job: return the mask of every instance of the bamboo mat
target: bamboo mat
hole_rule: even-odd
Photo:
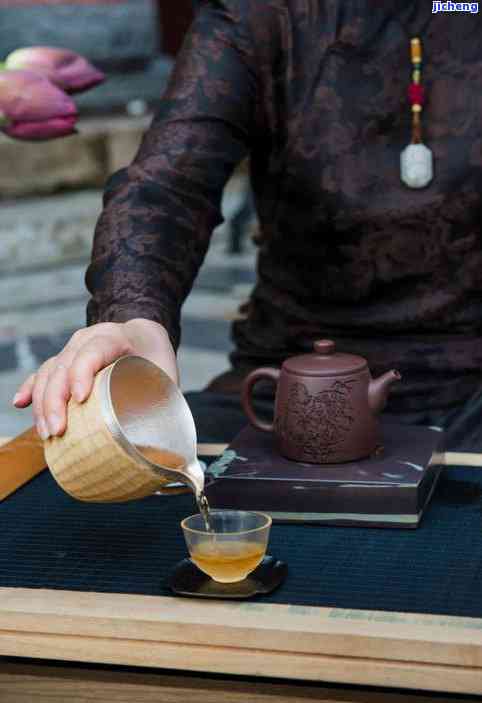
[[[277,591],[258,600],[282,604],[449,615],[482,618],[482,474],[470,468],[454,468],[442,475],[428,510],[419,528],[411,530],[330,527],[317,525],[277,524],[272,527],[268,552],[288,564],[289,576]],[[56,589],[74,591],[169,596],[168,577],[175,564],[188,555],[179,523],[183,518],[197,511],[192,495],[156,496],[121,504],[92,504],[76,501],[60,489],[47,470],[0,503],[0,587]]]

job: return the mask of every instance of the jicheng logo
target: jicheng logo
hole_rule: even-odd
[[[475,14],[479,13],[479,2],[456,2],[448,1],[450,2],[432,1],[432,13],[436,14],[440,12],[466,12],[470,13]]]

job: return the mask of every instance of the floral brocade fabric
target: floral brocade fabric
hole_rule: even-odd
[[[245,371],[259,365],[279,365],[285,357],[311,349],[313,339],[334,338],[339,350],[364,355],[374,375],[394,367],[404,375],[390,402],[394,411],[452,406],[468,397],[482,383],[482,36],[479,16],[468,13],[431,13],[431,2],[402,0],[204,0],[188,35],[161,105],[132,165],[112,176],[106,187],[104,210],[97,227],[92,258],[86,281],[92,296],[88,308],[88,323],[146,317],[165,324],[175,345],[179,342],[180,307],[190,290],[220,216],[221,191],[236,164],[248,154],[260,227],[257,283],[244,310],[244,318],[233,323],[233,367]],[[410,190],[400,181],[400,153],[410,140],[411,114],[406,92],[411,79],[410,38],[421,37],[424,49],[423,81],[428,95],[423,116],[424,140],[435,155],[434,181],[423,190]]]

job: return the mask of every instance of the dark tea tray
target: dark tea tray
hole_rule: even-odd
[[[376,455],[356,462],[319,465],[297,463],[281,457],[275,449],[272,435],[249,427],[244,428],[224,453],[207,471],[211,481],[205,491],[212,508],[232,508],[265,511],[276,521],[358,526],[410,528],[418,526],[435,488],[441,469],[439,458],[442,451],[443,430],[433,427],[413,427],[394,424],[384,424],[382,430],[382,446]]]

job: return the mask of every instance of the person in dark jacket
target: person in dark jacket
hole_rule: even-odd
[[[288,356],[310,350],[315,339],[332,338],[339,349],[366,357],[374,375],[394,366],[405,378],[390,398],[390,412],[401,414],[448,415],[480,391],[482,378],[482,130],[482,49],[477,14],[432,13],[432,4],[409,0],[344,2],[340,0],[203,0],[178,58],[167,92],[133,163],[109,179],[86,280],[91,297],[88,307],[88,326],[74,335],[64,350],[23,384],[15,401],[20,408],[32,400],[41,436],[65,431],[65,405],[71,394],[81,401],[89,394],[95,372],[128,351],[153,359],[177,380],[175,353],[180,340],[180,311],[206,253],[212,231],[219,223],[222,190],[234,167],[248,155],[260,231],[257,283],[241,318],[233,324],[232,370],[211,384],[211,390],[237,394],[248,371],[260,365],[278,365]],[[423,140],[433,159],[433,178],[423,187],[408,187],[400,172],[401,154],[415,136]],[[424,52],[421,65],[411,65],[412,39],[419,38]]]

